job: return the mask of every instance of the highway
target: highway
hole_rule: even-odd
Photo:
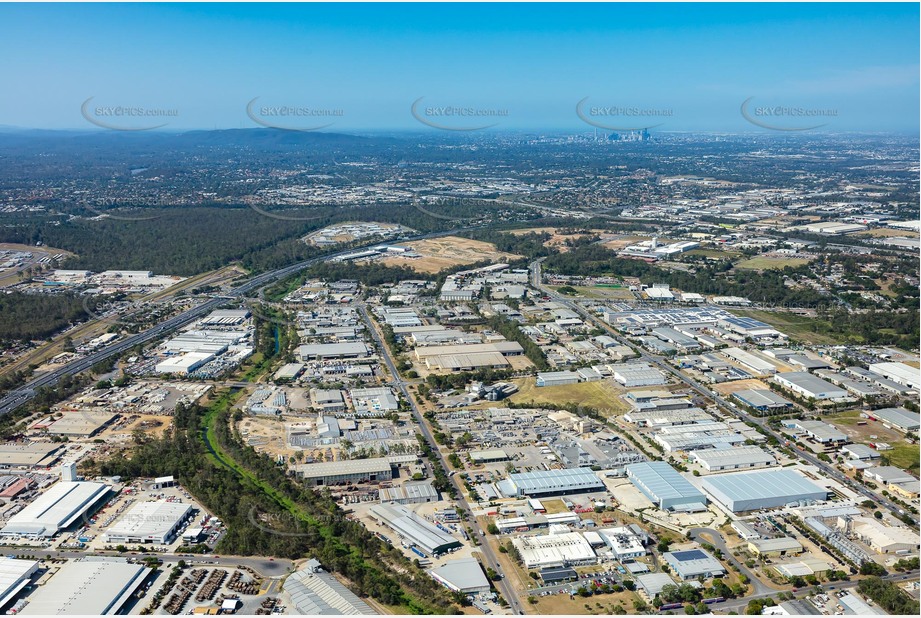
[[[345,250],[300,262],[289,266],[252,277],[246,282],[226,294],[216,297],[171,318],[145,331],[118,341],[100,350],[73,361],[33,379],[24,385],[11,391],[0,399],[0,416],[10,413],[34,397],[38,389],[55,385],[63,376],[79,374],[98,363],[140,344],[146,344],[186,325],[218,308],[231,300],[238,298],[253,290],[296,273],[304,269],[329,259],[354,252],[361,247],[353,247]],[[402,240],[406,241],[421,240],[451,235],[469,228],[459,228],[453,230],[414,236]],[[367,246],[372,246],[380,243],[372,243]]]
[[[565,298],[552,290],[543,286],[541,280],[541,259],[530,263],[532,285],[557,302],[575,311],[604,330],[611,336],[622,344],[638,350],[641,360],[654,365],[681,381],[702,396],[715,402],[721,410],[744,421],[758,425],[766,435],[774,437],[781,444],[787,444],[787,438],[772,429],[764,420],[752,416],[726,401],[720,394],[701,385],[695,380],[676,369],[662,357],[650,354],[628,342],[612,327],[587,311],[575,301]],[[846,477],[832,465],[822,461],[814,454],[801,449],[791,442],[788,446],[800,458],[819,469],[824,475],[837,481],[860,495],[881,505],[894,512],[903,510],[893,502]]]
[[[432,447],[437,455],[439,463],[447,475],[451,469],[439,448],[425,419],[408,389],[408,382],[402,379],[393,360],[391,352],[379,334],[365,304],[360,304],[358,308],[374,340],[381,352],[381,356],[393,378],[393,386],[399,390],[410,405],[413,416],[424,438]],[[515,613],[524,614],[524,608],[517,594],[502,572],[501,566],[489,543],[485,532],[481,529],[465,496],[464,489],[457,479],[456,475],[447,476],[456,489],[458,497],[455,501],[459,508],[467,514],[466,522],[480,543],[479,547],[486,561],[486,566],[490,567],[503,577],[494,583]]]

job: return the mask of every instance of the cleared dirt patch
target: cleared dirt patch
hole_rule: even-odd
[[[441,238],[429,239],[400,244],[411,248],[422,257],[414,258],[399,256],[391,256],[383,259],[382,263],[393,266],[407,266],[419,272],[434,273],[454,266],[470,264],[483,261],[500,262],[520,259],[522,256],[500,251],[491,243],[458,237],[450,236]]]
[[[751,389],[764,390],[770,389],[768,385],[761,381],[756,379],[745,379],[713,385],[712,388],[722,395],[728,395],[743,390]]]

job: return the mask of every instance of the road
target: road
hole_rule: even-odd
[[[752,416],[726,401],[720,394],[701,385],[695,380],[681,372],[667,362],[663,357],[651,354],[631,344],[621,336],[619,332],[603,321],[591,314],[575,301],[563,297],[554,291],[542,285],[541,278],[541,263],[544,259],[539,259],[530,264],[532,285],[557,302],[571,309],[601,328],[620,343],[638,350],[641,360],[654,365],[681,381],[702,396],[713,401],[723,411],[744,421],[758,425],[765,434],[773,437],[781,444],[788,442],[787,438],[773,429],[762,419]],[[902,509],[891,501],[848,478],[832,465],[822,461],[812,453],[802,450],[791,442],[788,446],[798,457],[819,469],[824,475],[837,481],[860,495],[881,505],[894,512],[898,512]]]
[[[720,603],[716,603],[710,606],[713,609],[717,609],[724,613],[734,612],[739,614],[743,613],[749,601],[760,598],[773,597],[778,594],[778,590],[760,594],[751,594],[741,598],[728,600]],[[859,583],[858,579],[849,581],[843,581],[826,583],[822,585],[822,589],[827,593],[833,592],[839,590],[846,590],[855,588]],[[899,582],[918,579],[918,570],[911,572],[890,574],[881,578],[891,582]],[[808,594],[798,594],[796,598],[803,599],[812,595],[812,587],[810,586]]]
[[[408,389],[408,382],[402,379],[397,369],[390,350],[381,337],[365,305],[361,304],[357,307],[380,351],[380,355],[393,378],[393,386],[398,389],[409,404],[414,418],[424,438],[432,447],[437,455],[439,463],[446,474],[451,470],[443,454],[439,448],[425,419]],[[457,479],[456,475],[449,475],[449,479],[456,489],[458,497],[455,501],[459,508],[467,514],[467,522],[477,540],[481,543],[478,547],[485,559],[486,565],[502,575],[502,570],[497,557],[489,544],[485,531],[481,529],[465,496],[464,489]],[[503,574],[502,578],[494,583],[515,613],[524,614],[524,606],[510,583]]]
[[[331,258],[355,252],[359,247],[352,248],[303,261],[286,267],[254,276],[228,293],[214,298],[164,321],[147,330],[118,341],[109,346],[43,374],[0,398],[0,416],[10,413],[34,397],[38,389],[55,385],[63,376],[79,374],[95,364],[108,359],[138,345],[148,343],[184,326],[220,307],[230,300],[238,299],[249,292]],[[420,235],[404,239],[406,241],[421,240],[451,235],[469,228],[459,228],[448,231]]]
[[[753,587],[753,592],[750,596],[770,595],[779,592],[762,583],[758,577],[748,569],[745,565],[735,558],[732,553],[726,545],[724,538],[720,532],[711,528],[693,528],[687,531],[691,538],[699,543],[710,543],[722,553],[723,557],[737,567],[741,573],[747,577]],[[701,538],[704,533],[707,537]]]
[[[122,552],[95,550],[90,553],[79,551],[43,549],[36,549],[20,546],[0,546],[0,554],[5,555],[26,555],[33,556],[37,559],[54,558],[68,559],[72,560],[89,556],[108,556],[140,559],[146,556],[155,557],[166,563],[175,563],[183,560],[188,564],[207,564],[232,568],[242,565],[252,568],[265,577],[277,577],[285,574],[292,570],[294,566],[293,561],[285,559],[275,559],[234,556],[195,555],[152,552],[141,554],[134,552]]]

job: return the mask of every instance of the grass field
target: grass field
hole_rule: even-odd
[[[731,312],[737,315],[751,317],[769,324],[794,339],[807,343],[818,345],[831,345],[845,343],[845,338],[833,334],[819,333],[815,327],[820,321],[814,318],[783,312],[774,312],[758,310],[733,310]]]
[[[903,230],[892,228],[876,228],[854,234],[852,236],[866,236],[879,238],[884,237],[896,237],[917,238],[920,234],[911,230]]]
[[[629,406],[619,398],[621,391],[608,382],[600,381],[544,387],[536,387],[534,377],[515,380],[520,390],[509,399],[513,402],[519,404],[559,404],[574,403],[595,408],[609,415],[617,415],[628,411]]]
[[[757,270],[782,269],[788,266],[793,267],[801,266],[809,263],[809,259],[799,258],[778,258],[756,257],[738,263],[734,266],[737,268]]]
[[[711,258],[721,258],[732,259],[740,256],[742,253],[731,251],[724,251],[716,249],[695,249],[685,253],[685,255],[690,255],[701,256]]]
[[[596,286],[592,287],[582,286],[571,286],[578,291],[579,295],[586,298],[607,299],[634,300],[636,295],[630,291],[628,287],[606,287]],[[561,286],[549,286],[557,292]]]

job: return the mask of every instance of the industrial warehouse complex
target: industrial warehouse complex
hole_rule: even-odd
[[[9,519],[7,523],[0,531],[0,536],[51,537],[77,522],[102,501],[109,493],[110,487],[102,483],[71,481],[60,481],[21,511]]]
[[[653,462],[627,465],[627,475],[630,480],[644,495],[660,508],[664,510],[687,511],[700,511],[706,508],[707,499],[703,493],[694,487],[668,464],[664,462]]]
[[[828,491],[793,471],[786,469],[777,469],[753,472],[741,472],[708,477],[701,482],[704,489],[714,500],[733,512],[741,512],[780,507],[791,504],[807,503],[827,500]]]

